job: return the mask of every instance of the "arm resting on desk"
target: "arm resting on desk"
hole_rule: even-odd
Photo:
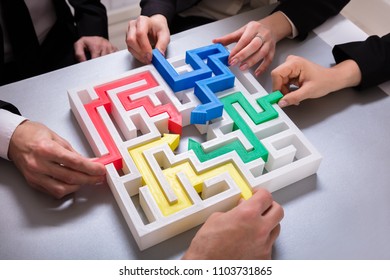
[[[358,65],[362,74],[362,79],[359,88],[365,88],[381,84],[386,81],[390,80],[390,33],[382,37],[371,36],[362,42],[351,42],[335,46],[333,50],[333,54],[337,63],[349,59],[354,60]]]

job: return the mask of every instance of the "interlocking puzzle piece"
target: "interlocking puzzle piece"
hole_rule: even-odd
[[[212,76],[212,71],[200,58],[196,59],[190,59],[189,63],[193,70],[179,74],[174,68],[157,49],[154,49],[152,53],[152,63],[160,74],[168,84],[174,92],[176,92],[191,88],[195,86],[196,81],[205,79]],[[185,61],[188,62],[188,56]]]
[[[143,107],[151,117],[157,115],[161,114],[165,112],[169,115],[168,126],[169,131],[176,133],[181,134],[182,126],[182,118],[176,107],[169,103],[156,106],[152,103],[151,98],[148,96],[134,100],[131,99],[131,95],[149,88],[157,86],[157,83],[154,78],[150,74],[150,72],[139,73],[141,79],[145,79],[147,83],[145,86],[133,88],[122,92],[118,95],[123,105],[126,110],[131,110],[139,107]],[[133,77],[138,79],[138,76]],[[131,84],[134,81],[130,81]],[[116,84],[113,86],[117,87]],[[108,85],[111,87],[113,85]]]
[[[192,50],[186,52],[186,62],[192,66],[193,71],[187,72],[183,74],[178,74],[173,67],[162,55],[157,49],[153,50],[153,56],[152,63],[164,78],[173,90],[175,92],[195,87],[195,94],[202,104],[193,110],[191,114],[191,124],[204,124],[208,121],[222,116],[223,106],[215,94],[226,89],[233,87],[235,78],[228,67],[228,60],[229,52],[220,44],[212,45]],[[207,59],[207,64],[203,61]]]
[[[164,135],[160,140],[153,142],[130,151],[132,157],[137,163],[145,181],[143,185],[147,186],[163,216],[168,216],[188,208],[192,207],[193,203],[187,193],[178,175],[185,176],[188,183],[197,193],[202,194],[203,188],[203,184],[208,180],[217,177],[222,174],[225,174],[233,179],[241,190],[241,196],[246,199],[251,196],[252,190],[238,170],[233,164],[228,162],[212,168],[201,171],[201,166],[198,161],[194,161],[189,157],[179,162],[173,163],[172,156],[167,158],[167,155],[161,151],[161,142],[168,142],[164,139],[168,135]],[[170,149],[174,151],[174,145],[178,143],[174,135],[170,135],[171,142]],[[154,218],[149,218],[149,220],[154,220]]]
[[[236,206],[241,197],[248,199],[254,189],[262,187],[272,192],[313,174],[317,171],[322,158],[299,130],[276,104],[281,95],[277,92],[268,95],[249,72],[242,72],[235,68],[231,69],[235,77],[235,83],[229,88],[212,93],[224,107],[221,117],[211,119],[205,124],[190,124],[191,113],[199,106],[205,105],[195,95],[196,81],[193,86],[175,93],[164,78],[171,79],[166,75],[161,73],[153,66],[148,65],[129,71],[118,77],[101,81],[69,91],[71,108],[96,155],[107,165],[107,181],[139,248],[143,250],[204,222],[210,214],[216,211],[226,211]],[[180,56],[166,61],[176,73],[191,72],[194,68]],[[212,75],[203,79],[218,77],[218,67],[214,67]],[[205,57],[194,55],[193,60],[212,56],[205,51]],[[194,142],[199,143],[197,149],[190,149]],[[199,49],[192,52],[199,53]],[[179,115],[182,120],[180,126]]]
[[[229,143],[219,148],[207,153],[203,151],[201,144],[193,140],[189,139],[188,149],[193,150],[197,156],[202,162],[232,151],[236,151],[244,163],[260,158],[267,162],[268,152],[234,107],[233,104],[238,103],[243,107],[246,112],[256,124],[259,124],[270,120],[278,116],[277,111],[270,105],[278,102],[283,96],[280,92],[276,92],[258,99],[258,103],[264,111],[260,113],[256,112],[241,92],[237,92],[221,99],[227,112],[234,121],[233,130],[240,129],[249,141],[253,148],[248,152],[239,140]]]

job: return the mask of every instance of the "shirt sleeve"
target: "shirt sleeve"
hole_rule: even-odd
[[[17,126],[21,124],[22,122],[26,120],[26,118],[8,111],[9,110],[0,109],[0,157],[5,159],[9,159],[8,156],[9,143],[12,136]]]

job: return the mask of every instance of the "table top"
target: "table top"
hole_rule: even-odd
[[[321,166],[316,174],[273,193],[274,199],[284,207],[285,213],[280,236],[275,244],[273,258],[279,259],[390,259],[390,243],[387,236],[390,231],[390,172],[386,171],[390,163],[390,147],[387,142],[390,137],[390,114],[389,83],[377,87],[358,92],[354,89],[346,89],[320,99],[304,101],[300,106],[285,108],[285,112],[323,156]],[[176,259],[181,257],[199,227],[197,227],[143,251],[139,250],[107,185],[83,187],[79,192],[61,200],[57,200],[30,188],[13,164],[0,158],[0,259]],[[43,123],[65,138],[83,155],[93,156],[91,149],[70,109],[66,90],[98,80],[110,78],[141,65],[133,59],[126,49],[113,54],[15,83],[0,87],[0,98],[16,105],[26,117]],[[275,58],[270,70],[284,61],[288,54],[300,55],[325,66],[329,66],[334,63],[330,47],[336,43],[365,39],[366,35],[340,14],[318,28],[303,42],[287,39],[278,44]],[[182,55],[186,50],[210,44],[212,39],[237,29],[250,20],[258,19],[268,14],[271,7],[259,9],[172,36],[167,57]],[[269,71],[257,79],[267,91],[272,91]]]

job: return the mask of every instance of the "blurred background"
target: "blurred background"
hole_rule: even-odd
[[[351,0],[349,4],[343,9],[342,14],[353,22],[368,34],[372,35],[376,34],[382,36],[390,32],[390,0]],[[139,4],[139,0],[102,0],[108,11],[110,40],[120,49],[125,49],[125,32],[127,28],[127,23],[129,19],[135,18],[139,15],[140,9]]]

